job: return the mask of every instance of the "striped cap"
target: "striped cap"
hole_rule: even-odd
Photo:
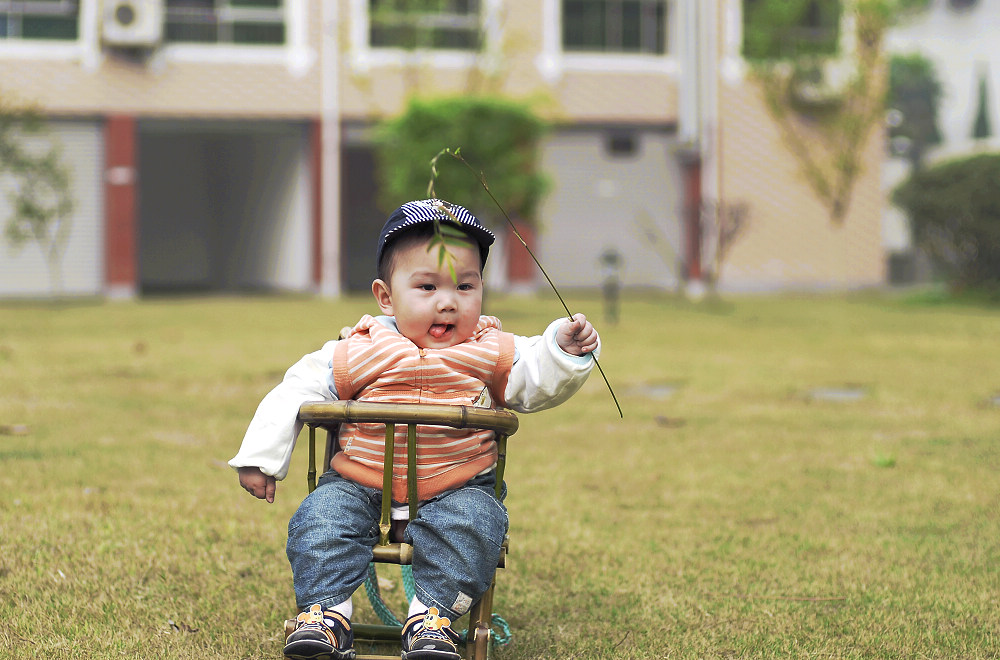
[[[391,214],[383,227],[378,241],[376,253],[376,268],[381,258],[386,244],[413,227],[436,220],[454,225],[456,219],[460,229],[478,244],[482,262],[485,266],[489,248],[495,240],[494,234],[484,227],[476,217],[463,207],[449,202],[437,199],[411,201],[403,204]]]

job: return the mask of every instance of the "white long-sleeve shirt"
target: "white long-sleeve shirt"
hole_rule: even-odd
[[[265,474],[280,480],[287,475],[293,449],[303,425],[298,419],[299,408],[303,403],[339,399],[333,383],[331,363],[336,341],[330,341],[317,351],[306,355],[288,369],[282,381],[263,398],[251,420],[238,453],[228,464],[234,468],[256,466]],[[595,358],[599,357],[600,345],[594,352],[579,356],[566,353],[556,344],[556,331],[566,319],[558,319],[551,323],[541,335],[526,337],[514,335],[515,357],[504,394],[507,407],[517,412],[528,413],[553,407],[567,400],[582,386],[593,367]],[[377,317],[378,321],[387,327],[397,329],[392,317]]]

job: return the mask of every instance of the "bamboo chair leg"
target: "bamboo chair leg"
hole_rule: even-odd
[[[469,629],[466,647],[466,660],[488,660],[492,644],[492,612],[495,583],[496,576],[486,592],[470,611]]]

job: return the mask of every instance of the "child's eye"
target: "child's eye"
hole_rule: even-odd
[[[461,291],[468,291],[473,289],[474,288],[472,284],[464,283],[458,285],[458,289]]]
[[[424,291],[431,291],[435,290],[435,286],[431,284],[422,284],[418,286],[420,287],[419,288]]]

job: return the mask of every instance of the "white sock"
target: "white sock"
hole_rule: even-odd
[[[427,606],[420,602],[418,598],[415,595],[411,601],[409,608],[408,618],[413,616],[417,614],[424,614],[428,610]]]
[[[330,608],[333,611],[335,611],[344,616],[345,618],[350,619],[353,614],[353,600],[349,597],[348,599]]]

